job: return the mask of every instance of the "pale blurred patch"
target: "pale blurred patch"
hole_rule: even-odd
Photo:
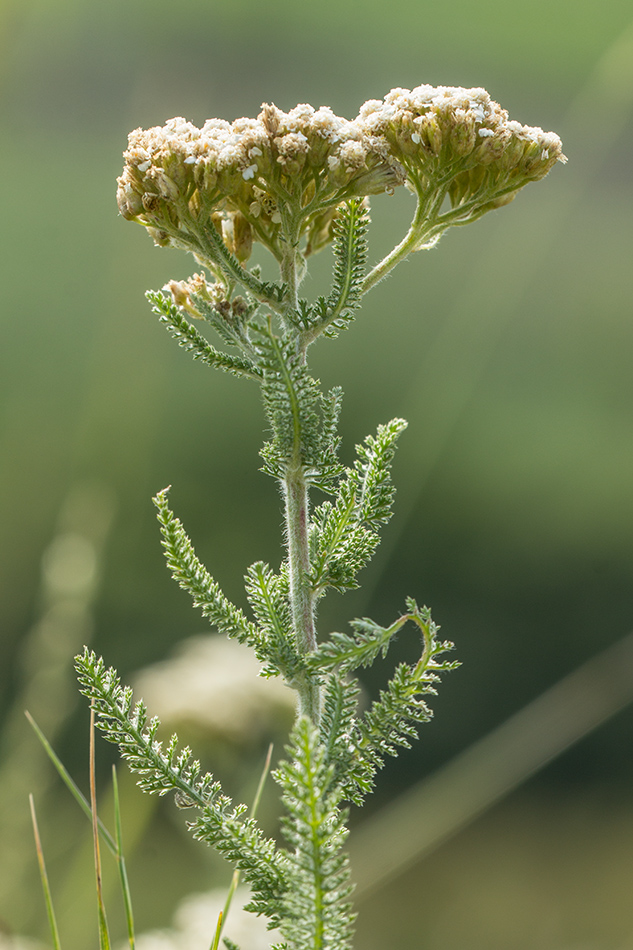
[[[165,723],[194,723],[226,739],[237,740],[257,737],[267,733],[281,718],[286,719],[295,710],[295,693],[279,679],[264,679],[258,675],[260,664],[250,650],[238,643],[217,635],[205,636],[201,635],[184,641],[173,658],[153,665],[138,674],[134,682],[135,692],[143,698],[149,710]]]
[[[4,935],[0,934],[0,950],[47,950],[46,946],[41,943],[25,937]]]
[[[218,888],[209,893],[188,896],[179,905],[174,916],[174,928],[167,930],[159,930],[139,935],[136,941],[136,950],[200,950],[211,945],[217,924],[219,913],[223,910],[226,898],[226,889]],[[249,950],[267,950],[280,936],[278,931],[267,931],[265,920],[243,910],[243,905],[249,900],[249,890],[240,886],[235,894],[224,932],[234,943]],[[125,941],[116,950],[125,950],[129,946]]]

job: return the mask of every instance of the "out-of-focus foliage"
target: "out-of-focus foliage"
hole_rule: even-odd
[[[144,0],[6,0],[0,11],[1,208],[3,229],[0,376],[0,710],[5,723],[3,761],[35,741],[12,726],[36,652],[46,642],[67,676],[75,646],[44,632],[51,588],[40,584],[41,557],[63,535],[88,538],[100,564],[78,632],[125,674],[159,658],[201,627],[164,570],[150,497],[168,484],[185,523],[197,525],[196,547],[229,597],[240,602],[240,576],[253,559],[279,562],[279,497],[257,469],[262,417],[256,390],[192,364],[165,336],[143,298],[144,290],[190,274],[184,254],[153,248],[144,233],[118,220],[113,193],[128,130],[182,114],[193,121],[257,114],[262,98],[286,108],[304,100],[352,117],[363,100],[422,82],[485,86],[518,120],[560,132],[570,162],[503,212],[442,240],[437,250],[414,257],[367,298],[362,315],[334,347],[315,346],[313,359],[325,386],[345,385],[342,424],[346,462],[364,433],[395,415],[409,419],[393,477],[399,494],[376,566],[363,573],[361,590],[327,602],[319,618],[323,628],[343,630],[348,618],[369,613],[387,623],[391,605],[410,593],[431,604],[445,634],[457,642],[463,667],[447,684],[422,748],[382,775],[377,799],[449,757],[581,661],[631,629],[633,549],[633,326],[631,302],[633,45],[628,0],[562,0],[556,4],[455,0],[310,4]],[[569,789],[576,782],[631,782],[631,716],[626,713],[548,770],[540,782]],[[374,199],[372,264],[409,222],[413,198],[402,194]],[[79,777],[83,772],[85,731],[72,721],[74,689],[68,682],[57,691],[58,749]],[[139,899],[147,927],[166,921],[179,894],[198,885],[193,870],[163,884],[157,900]],[[51,875],[73,854],[73,816],[60,797],[51,799],[60,833],[53,846]],[[35,897],[0,908],[13,925],[31,926]],[[68,527],[67,499],[87,484],[95,502]],[[165,839],[180,859],[182,846],[168,819],[161,818]],[[109,534],[91,527],[103,503],[112,514]],[[314,263],[314,288],[331,260],[327,249]],[[392,369],[379,376],[371,370],[376,351]],[[152,866],[151,846],[143,845],[138,864]],[[157,904],[163,921],[150,918]]]

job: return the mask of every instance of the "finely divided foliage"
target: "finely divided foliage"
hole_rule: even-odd
[[[559,137],[514,123],[484,90],[422,86],[412,90],[395,89],[382,101],[370,100],[352,122],[303,104],[286,113],[268,104],[257,119],[209,120],[200,130],[179,117],[160,128],[132,132],[117,196],[122,216],[145,227],[158,245],[188,249],[204,271],[147,295],[162,324],[195,361],[259,382],[271,437],[261,451],[264,471],[279,482],[285,502],[287,554],[278,571],[259,561],[246,571],[246,594],[252,617],[228,600],[196,556],[190,539],[168,505],[166,488],[155,499],[168,568],[214,629],[251,647],[262,664],[262,676],[280,676],[297,692],[299,711],[285,756],[274,773],[285,805],[281,825],[287,848],[264,836],[243,805],[235,806],[175,736],[163,747],[158,724],[119,682],[115,672],[89,651],[76,659],[81,688],[94,705],[99,727],[118,746],[146,792],[161,794],[174,791],[177,805],[195,810],[188,826],[195,837],[213,846],[243,873],[253,892],[249,908],[280,929],[284,941],[276,950],[350,950],[353,926],[348,865],[343,851],[348,803],[361,805],[386,757],[408,746],[431,714],[424,697],[434,693],[440,673],[457,665],[439,658],[452,644],[439,641],[429,610],[408,599],[405,612],[386,628],[367,618],[351,621],[351,632],[316,637],[315,606],[328,590],[351,590],[379,543],[379,528],[389,520],[394,494],[391,471],[396,442],[407,423],[395,418],[365,440],[350,468],[340,464],[338,428],[342,391],[337,387],[326,394],[307,368],[307,348],[320,336],[333,337],[349,325],[364,295],[411,252],[434,243],[449,226],[463,224],[507,203],[525,184],[543,177],[563,157]],[[418,201],[409,231],[393,250],[367,273],[368,196],[389,193],[405,182]],[[404,626],[420,635],[420,659],[399,665],[378,697],[360,713],[358,671],[385,654]],[[331,242],[334,254],[332,292],[312,302],[298,295],[308,257]],[[279,282],[262,282],[259,267],[247,267],[254,241],[266,247],[279,267]],[[190,320],[202,321],[232,353],[212,345]],[[331,496],[311,511],[308,493],[313,487]]]
[[[352,922],[348,860],[341,850],[348,833],[345,826],[346,812],[340,809],[341,789],[333,782],[334,769],[319,738],[317,729],[308,717],[300,717],[295,725],[287,751],[289,757],[281,763],[274,777],[282,789],[286,812],[282,822],[284,835],[292,849],[288,856],[288,884],[283,903],[284,915],[281,928],[291,947],[309,947],[345,950],[351,946]]]

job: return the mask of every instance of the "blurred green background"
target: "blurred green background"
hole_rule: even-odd
[[[278,489],[257,471],[263,417],[256,388],[191,363],[152,318],[142,293],[193,270],[184,254],[155,248],[144,232],[119,219],[113,195],[128,130],[182,115],[199,124],[210,116],[256,115],[263,99],[286,109],[304,100],[352,118],[364,100],[419,83],[483,86],[519,121],[560,132],[570,163],[472,227],[448,233],[435,250],[411,258],[373,292],[349,333],[314,347],[312,363],[326,386],[344,383],[343,457],[377,424],[399,414],[410,420],[396,462],[397,510],[361,591],[325,602],[321,629],[342,629],[354,615],[391,622],[408,594],[429,605],[464,665],[443,684],[420,744],[381,774],[373,809],[444,763],[592,655],[629,633],[633,625],[633,285],[632,270],[633,25],[630,0],[477,0],[300,3],[246,0],[5,0],[0,8],[0,207],[2,211],[2,344],[0,348],[0,711],[4,731],[0,786],[4,844],[0,852],[0,927],[41,936],[45,931],[24,795],[35,791],[68,949],[97,946],[83,820],[54,779],[20,712],[27,703],[85,788],[87,712],[74,696],[70,658],[86,639],[125,675],[163,658],[203,626],[164,569],[150,497],[166,484],[202,558],[229,596],[243,604],[241,576],[255,559],[280,560]],[[633,716],[629,707],[574,747],[471,828],[360,906],[358,950],[392,946],[442,950],[632,948]],[[227,871],[188,841],[170,807],[147,808],[129,788],[125,794],[134,840],[130,860],[141,928],[167,924],[181,896],[227,879]],[[230,792],[250,794],[268,737],[244,740],[240,750],[205,736],[211,769],[225,765]],[[374,261],[404,232],[413,208],[406,193],[373,201],[370,255]],[[316,260],[307,291],[324,288],[330,261],[328,250]],[[98,747],[104,788],[112,750]],[[369,693],[379,688],[379,670],[366,680]]]

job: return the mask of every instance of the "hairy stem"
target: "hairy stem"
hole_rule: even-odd
[[[299,300],[298,293],[300,281],[299,264],[300,260],[299,245],[300,222],[298,218],[282,212],[284,218],[282,231],[283,236],[280,242],[282,251],[280,266],[281,283],[287,286],[286,309],[297,310]]]
[[[316,634],[314,612],[314,598],[309,579],[310,565],[308,542],[309,507],[307,484],[302,467],[287,470],[284,480],[285,509],[289,562],[290,599],[297,650],[301,654],[312,653],[316,647]],[[299,695],[299,714],[308,716],[314,724],[318,726],[320,715],[320,686],[306,673],[296,685]]]
[[[385,277],[402,260],[410,253],[421,248],[435,237],[436,231],[429,223],[427,202],[423,202],[419,196],[415,214],[408,231],[403,240],[370,271],[362,282],[360,289],[361,295],[366,293]]]

